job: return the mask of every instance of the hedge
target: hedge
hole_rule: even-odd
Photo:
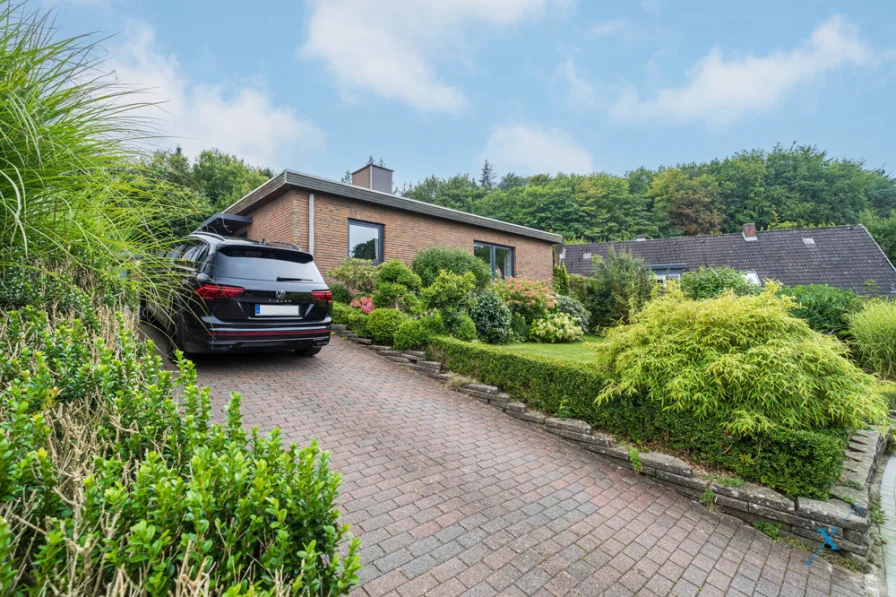
[[[686,413],[664,410],[656,402],[640,398],[617,398],[597,408],[593,399],[604,389],[605,379],[597,364],[565,362],[537,355],[526,355],[498,346],[463,342],[439,335],[430,341],[429,353],[453,372],[474,377],[484,383],[497,385],[530,407],[552,415],[560,414],[584,420],[596,428],[615,434],[627,440],[656,446],[659,450],[688,456],[690,460],[709,466],[726,468],[744,478],[757,481],[793,497],[800,496],[825,499],[830,484],[838,479],[843,461],[847,435],[834,431],[799,431],[778,427],[767,433],[738,437],[724,433],[720,421],[698,418]]]

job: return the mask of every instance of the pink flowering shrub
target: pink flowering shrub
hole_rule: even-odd
[[[544,318],[549,310],[554,308],[556,300],[549,287],[543,282],[521,278],[507,278],[505,279],[496,279],[492,284],[492,291],[502,299],[512,312],[521,315],[528,322]]]
[[[365,314],[370,314],[375,308],[371,297],[363,296],[359,298],[353,298],[350,303],[351,307],[358,309]]]

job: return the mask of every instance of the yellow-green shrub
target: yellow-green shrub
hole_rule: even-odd
[[[852,339],[852,347],[855,354],[861,363],[879,375],[887,378],[896,379],[896,303],[877,300],[866,304],[862,310],[855,314],[848,317],[849,321],[848,331]]]
[[[721,421],[729,432],[744,434],[767,432],[778,426],[793,429],[851,429],[886,419],[886,406],[872,390],[873,379],[848,361],[846,348],[838,339],[815,332],[802,320],[789,315],[790,300],[775,294],[777,288],[772,284],[757,296],[736,296],[729,292],[715,299],[694,302],[675,289],[653,301],[627,325],[610,330],[599,354],[609,382],[597,399],[599,404],[621,397],[644,396],[668,409]]]

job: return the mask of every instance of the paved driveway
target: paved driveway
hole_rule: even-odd
[[[713,514],[676,493],[507,416],[339,338],[312,360],[285,355],[253,355],[211,359],[199,364],[200,380],[212,387],[216,410],[222,411],[230,391],[242,392],[245,423],[266,430],[279,425],[289,439],[303,443],[315,436],[333,454],[333,466],[345,475],[340,507],[363,543],[362,585],[354,594],[374,596],[511,595],[862,595],[863,577],[820,560],[806,568],[807,552],[779,544],[731,518]]]

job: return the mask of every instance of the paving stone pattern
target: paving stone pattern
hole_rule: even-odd
[[[332,465],[344,475],[340,506],[362,542],[362,584],[352,594],[373,597],[529,595],[682,596],[702,595],[863,596],[863,576],[819,560],[806,568],[807,552],[776,543],[730,516],[712,513],[674,491],[491,408],[360,347],[336,338],[317,357],[309,359],[286,355],[239,355],[210,358],[197,363],[201,382],[212,386],[216,416],[222,417],[230,391],[242,392],[245,424],[267,430],[278,425],[290,441],[306,442],[315,436],[333,454]]]

